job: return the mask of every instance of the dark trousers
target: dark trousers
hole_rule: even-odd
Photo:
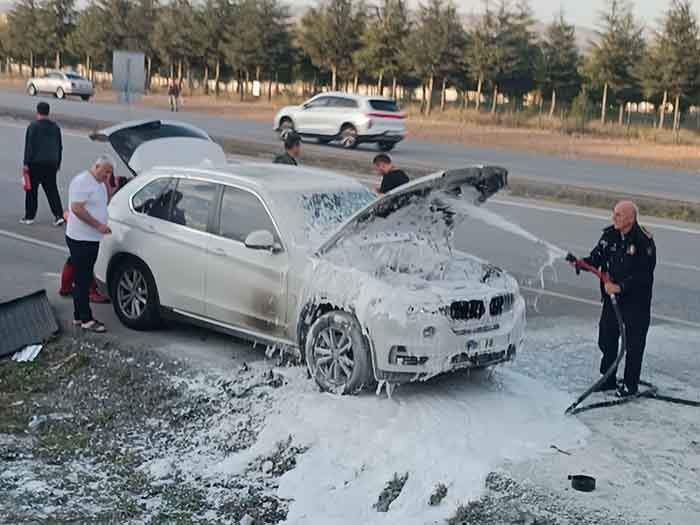
[[[31,185],[31,189],[25,192],[25,219],[33,219],[36,217],[38,205],[38,190],[40,185],[42,186],[52,212],[55,218],[63,217],[63,209],[57,185],[57,168],[55,165],[41,164],[30,164],[29,170]]]
[[[89,298],[90,286],[93,279],[94,266],[98,255],[99,242],[91,241],[80,241],[74,240],[66,236],[66,242],[70,252],[70,256],[74,269],[74,289],[73,293],[74,309],[74,319],[85,323],[93,320]]]
[[[625,361],[624,382],[630,392],[637,393],[647,335],[650,323],[650,310],[633,305],[626,306],[622,303],[621,308],[627,336],[627,345]],[[599,347],[603,354],[600,366],[600,371],[603,375],[614,362],[618,354],[620,334],[618,322],[611,302],[607,297],[604,301],[599,326]],[[611,382],[615,380],[613,374]]]

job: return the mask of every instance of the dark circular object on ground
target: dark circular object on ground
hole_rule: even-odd
[[[590,476],[582,475],[569,475],[568,478],[571,482],[572,488],[579,491],[587,492],[591,492],[595,490],[596,486],[596,479]]]

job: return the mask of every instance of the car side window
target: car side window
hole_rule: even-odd
[[[219,227],[219,235],[232,240],[243,243],[248,235],[254,231],[265,230],[271,232],[276,242],[280,241],[275,227],[266,209],[257,196],[250,192],[227,186],[223,190]]]
[[[358,106],[356,101],[348,98],[338,97],[333,97],[332,101],[329,105],[336,108],[357,108]]]
[[[175,179],[164,177],[155,180],[145,186],[132,197],[132,206],[135,212],[145,214],[159,219],[168,220],[172,198],[175,186]]]
[[[330,97],[321,97],[316,99],[309,103],[308,103],[307,107],[308,109],[312,108],[316,108],[327,107]]]
[[[217,188],[215,184],[203,181],[184,179],[179,179],[173,194],[172,208],[169,220],[174,223],[182,225],[199,231],[206,232],[209,220],[209,215],[216,193]]]

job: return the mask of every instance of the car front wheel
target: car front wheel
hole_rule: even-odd
[[[89,101],[90,97],[89,95],[82,95],[81,98],[84,101]]]
[[[56,91],[55,94],[56,98],[60,99],[64,99],[65,97],[65,93],[63,89],[59,87]]]
[[[294,125],[291,119],[285,117],[281,121],[279,127],[279,132],[278,130],[280,140],[284,141],[290,133],[294,132]]]
[[[31,96],[35,96],[37,95],[37,91],[36,87],[32,84],[30,84],[27,90],[28,94]]]
[[[148,267],[143,263],[135,259],[130,259],[121,264],[114,273],[112,280],[111,293],[114,310],[120,321],[128,327],[137,330],[148,330],[157,327],[160,321],[160,306],[155,281]]]
[[[306,363],[310,373],[322,390],[342,394],[351,394],[359,391],[372,380],[372,371],[369,345],[356,318],[348,313],[340,311],[331,311],[319,317],[312,325],[306,339],[305,350]]]

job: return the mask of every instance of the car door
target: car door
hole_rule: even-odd
[[[288,254],[282,246],[277,228],[261,198],[253,192],[242,188],[227,185],[221,187],[217,218],[207,249],[207,273],[205,283],[206,316],[213,320],[230,325],[248,334],[262,334],[273,339],[284,339],[287,325],[286,310],[287,280],[289,264]],[[253,231],[268,230],[273,236],[279,249],[271,250],[253,249],[245,246],[245,239]]]
[[[333,97],[328,105],[329,109],[325,121],[325,125],[324,134],[329,135],[335,135],[339,133],[341,127],[344,123],[353,121],[353,114],[357,108],[357,103],[354,99],[343,97]]]
[[[50,91],[51,74],[46,74],[37,78],[35,86],[37,89],[37,91],[46,92]]]
[[[183,177],[163,178],[151,183],[135,194],[132,200],[133,211],[141,214],[131,235],[139,237],[132,242],[135,253],[145,261],[154,276],[162,305],[190,314],[205,315],[204,296],[207,242],[209,236],[207,232],[216,203],[217,185],[208,181]]]
[[[296,131],[303,134],[309,134],[314,135],[323,134],[323,123],[325,118],[327,118],[328,107],[328,103],[331,97],[323,96],[311,100],[304,105],[302,110],[298,114],[295,123]]]

